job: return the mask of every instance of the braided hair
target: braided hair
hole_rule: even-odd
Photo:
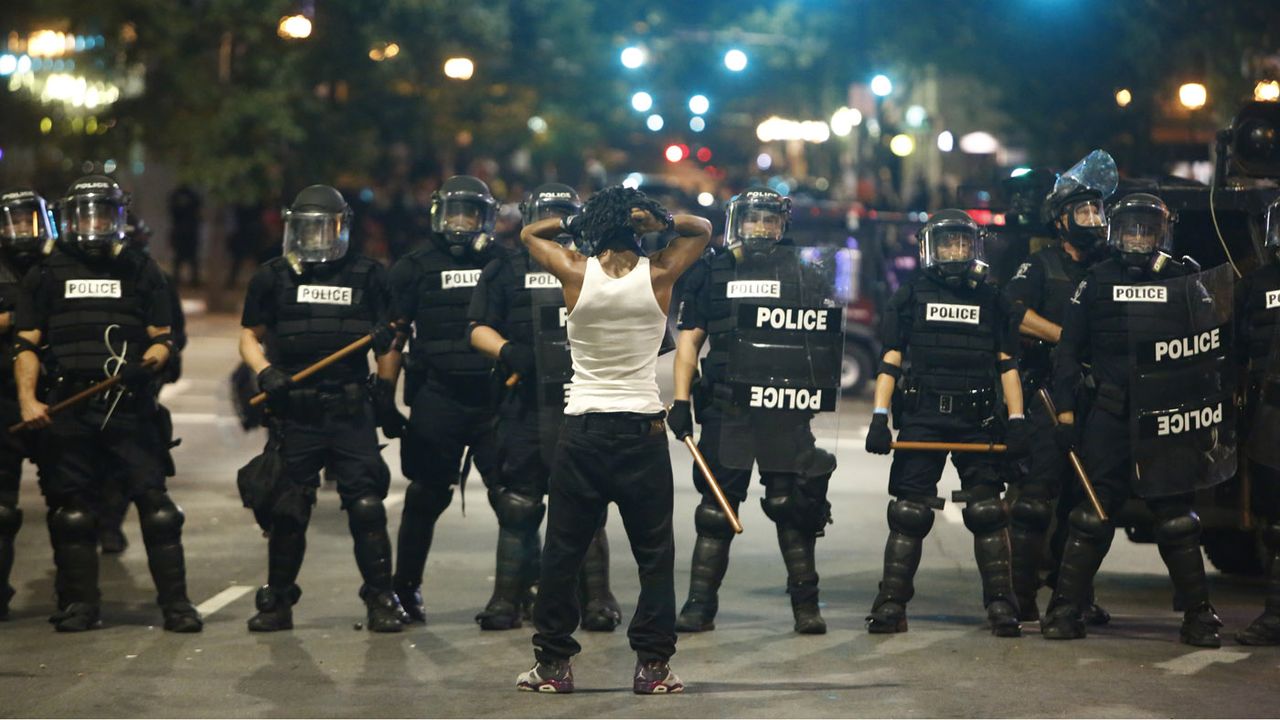
[[[631,210],[638,208],[652,213],[660,219],[670,215],[665,207],[639,190],[618,185],[606,188],[594,194],[587,202],[582,212],[580,235],[594,255],[609,249],[636,251],[639,245],[635,232],[630,223]]]

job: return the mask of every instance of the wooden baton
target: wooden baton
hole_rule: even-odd
[[[735,533],[739,534],[743,532],[743,528],[736,514],[728,501],[708,464],[691,436],[685,436],[684,442],[713,494],[717,503],[728,519]]]
[[[891,443],[891,448],[896,450],[957,452],[980,453],[1002,453],[1007,451],[1007,446],[1003,444],[931,442],[919,441],[899,441]]]
[[[1089,501],[1098,517],[1104,522],[1108,522],[1109,518],[1102,505],[1077,453],[1073,448],[1067,451],[1069,461],[1087,496]],[[1045,388],[1041,387],[1037,394],[1043,406],[1048,413],[1055,428],[1060,425],[1056,408],[1052,399]]]
[[[51,417],[92,397],[108,390],[119,384],[123,379],[123,375],[117,374],[91,386],[49,407],[47,413]],[[14,433],[31,428],[29,423],[25,421],[14,424],[8,427],[8,432]],[[143,368],[153,369],[157,366],[157,362],[152,360],[143,361]]]
[[[323,359],[291,376],[290,380],[294,383],[300,382],[353,354],[366,348],[373,342],[373,335],[369,334],[355,341]],[[250,406],[258,406],[267,400],[268,394],[261,392],[251,398],[249,402]]]

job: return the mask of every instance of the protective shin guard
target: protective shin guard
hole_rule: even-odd
[[[1048,502],[1040,498],[1020,497],[1010,507],[1011,521],[1010,528],[1011,566],[1013,589],[1018,601],[1019,620],[1034,621],[1039,619],[1039,611],[1036,596],[1041,584],[1039,573],[1043,560],[1045,539],[1051,520],[1051,510]]]
[[[1086,631],[1081,615],[1083,606],[1091,596],[1093,580],[1104,558],[1114,536],[1114,527],[1105,522],[1085,504],[1074,509],[1069,516],[1070,527],[1056,583],[1055,592],[1047,613],[1041,624],[1042,635],[1049,639],[1073,639],[1085,637]]]
[[[968,503],[962,512],[965,525],[974,536],[974,553],[982,581],[984,606],[987,610],[993,633],[1002,637],[1018,637],[1021,633],[1017,617],[1017,603],[1013,590],[1011,567],[1011,550],[1008,530],[1009,518],[1008,510],[999,495],[974,500]]]
[[[1186,609],[1180,632],[1182,643],[1200,647],[1221,647],[1219,631],[1222,623],[1209,601],[1208,585],[1200,545],[1201,526],[1198,516],[1187,507],[1162,513],[1160,508],[1153,508],[1158,512],[1155,534],[1161,556],[1167,567],[1176,592],[1185,604]]]
[[[475,620],[483,630],[507,630],[521,627],[520,596],[525,587],[526,547],[524,536],[528,533],[514,528],[500,527],[496,553],[495,579],[493,593],[484,610],[475,616]]]
[[[397,540],[397,563],[394,576],[394,584],[397,590],[413,590],[421,587],[426,562],[433,539],[435,522],[452,501],[453,493],[452,487],[441,489],[427,486],[418,482],[411,482],[405,496],[402,518]]]
[[[1261,531],[1264,542],[1269,552],[1269,570],[1267,581],[1264,612],[1259,616],[1245,629],[1237,633],[1236,638],[1239,643],[1247,645],[1280,645],[1280,523],[1271,523]]]
[[[579,576],[581,587],[582,626],[584,630],[594,632],[611,632],[620,624],[622,619],[620,607],[610,589],[609,568],[609,546],[606,529],[602,526],[597,532],[587,551]]]
[[[273,524],[268,541],[268,586],[281,590],[294,587],[305,555],[306,547],[306,524],[298,524],[294,519],[286,520],[277,519]]]
[[[98,583],[98,558],[96,538],[96,519],[86,510],[75,507],[64,507],[50,510],[47,517],[56,568],[55,583],[59,612],[49,619],[58,632],[79,632],[99,627],[100,593]]]
[[[7,504],[0,504],[0,620],[8,620],[10,601],[16,592],[9,583],[12,567],[14,563],[14,541],[17,533],[22,524],[23,516],[21,509]]]
[[[366,589],[373,593],[389,593],[392,589],[392,553],[384,507],[381,499],[373,496],[363,496],[351,502],[347,510],[349,527],[354,543],[354,555]]]
[[[883,574],[871,613],[867,618],[868,631],[874,634],[907,632],[906,605],[914,595],[914,576],[921,562],[923,541],[931,529],[934,519],[932,507],[914,500],[896,499],[889,502],[887,513],[890,531],[885,548]]]
[[[777,532],[779,544],[787,571],[787,590],[790,595],[794,619],[794,631],[803,634],[824,634],[828,628],[820,613],[819,604],[818,574],[816,570],[815,557],[816,534],[778,523]]]
[[[701,632],[715,629],[714,619],[718,611],[718,591],[727,569],[731,539],[727,537],[711,537],[699,534],[695,542],[691,564],[691,572],[688,598],[677,619],[676,629],[680,632]]]

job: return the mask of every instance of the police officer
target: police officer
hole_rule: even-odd
[[[1190,272],[1166,254],[1172,245],[1169,210],[1159,198],[1140,192],[1123,197],[1111,210],[1107,241],[1113,255],[1093,266],[1068,302],[1054,362],[1053,390],[1061,424],[1056,435],[1064,448],[1080,445],[1082,462],[1105,512],[1112,517],[1138,487],[1134,473],[1147,485],[1175,480],[1141,471],[1131,439],[1130,416],[1138,412],[1139,401],[1131,382],[1135,360],[1133,337],[1146,325],[1159,325],[1162,308],[1179,309],[1202,304],[1167,295],[1173,291],[1164,287],[1142,288]],[[1191,506],[1192,493],[1154,494],[1139,491],[1156,517],[1155,536],[1174,585],[1187,607],[1180,631],[1183,643],[1213,648],[1221,645],[1217,629],[1222,625],[1210,603],[1199,542],[1201,525]],[[1082,615],[1095,575],[1110,546],[1115,527],[1101,519],[1088,502],[1081,501],[1070,511],[1068,536],[1054,593],[1040,628],[1047,639],[1076,639],[1087,635]],[[1075,428],[1078,390],[1084,358],[1090,359],[1095,387],[1094,396],[1082,430]],[[1133,320],[1142,312],[1150,312],[1149,319]]]
[[[105,176],[87,176],[73,183],[60,207],[62,246],[25,278],[18,312],[15,371],[23,420],[36,427],[49,426],[46,441],[50,444],[44,488],[49,509],[48,523],[54,551],[59,612],[50,619],[59,632],[85,631],[99,625],[97,526],[98,493],[105,474],[124,468],[127,496],[136,503],[151,573],[157,589],[166,631],[199,632],[203,622],[188,598],[181,532],[184,515],[165,490],[164,456],[167,450],[155,423],[157,384],[154,369],[162,369],[172,354],[171,309],[163,275],[152,259],[127,247],[125,233],[128,198],[115,181]],[[63,399],[111,375],[122,375],[121,385],[51,420],[46,405],[37,399],[38,347],[45,341],[58,377],[49,400]]]
[[[277,483],[269,512],[268,581],[256,594],[257,614],[248,621],[249,630],[259,632],[292,629],[292,608],[302,593],[296,583],[306,546],[305,535],[316,498],[320,470],[335,479],[342,506],[346,510],[363,584],[359,593],[367,608],[369,631],[400,632],[403,616],[391,586],[391,548],[383,502],[391,477],[380,457],[376,427],[380,420],[389,436],[395,435],[394,419],[377,418],[367,385],[368,361],[366,353],[353,354],[296,385],[290,380],[293,375],[373,331],[379,375],[387,375],[387,356],[393,337],[386,319],[389,300],[384,267],[364,256],[348,253],[351,211],[341,194],[331,186],[313,185],[302,190],[284,212],[283,255],[262,265],[251,280],[245,301],[240,342],[240,356],[257,375],[259,387],[267,394],[276,436],[282,445],[284,471]]]
[[[1032,426],[1030,455],[1018,464],[1022,476],[1016,499],[1010,504],[1013,582],[1022,621],[1037,621],[1040,616],[1036,595],[1039,588],[1046,534],[1053,518],[1053,501],[1063,494],[1072,499],[1058,503],[1061,532],[1053,535],[1053,558],[1060,559],[1061,543],[1065,541],[1066,513],[1074,504],[1076,480],[1068,461],[1053,440],[1052,420],[1035,397],[1040,388],[1050,388],[1051,350],[1059,342],[1065,305],[1089,267],[1100,258],[1105,247],[1106,224],[1102,190],[1076,182],[1060,183],[1045,199],[1046,211],[1059,243],[1035,252],[1019,267],[1004,289],[1014,309],[1013,321],[1022,335],[1022,355],[1019,362],[1028,421]],[[1104,624],[1109,618],[1107,612],[1090,601],[1087,613],[1092,624]]]
[[[994,441],[998,381],[1008,410],[1006,441],[1010,455],[1024,454],[1028,437],[1016,360],[1016,338],[1009,323],[1013,310],[994,287],[986,283],[980,228],[964,211],[950,209],[934,214],[919,233],[921,272],[896,292],[884,314],[880,338],[885,349],[875,390],[875,408],[865,447],[870,453],[889,454],[893,438],[888,426],[891,398],[900,380],[900,412],[895,418],[899,440],[986,443]],[[894,633],[907,631],[906,605],[914,593],[913,581],[921,558],[923,541],[934,523],[933,509],[943,506],[935,491],[947,458],[945,452],[897,450],[890,468],[888,516],[890,532],[885,551],[884,574],[867,623],[870,633]],[[1018,637],[1021,633],[1010,568],[1009,511],[1001,497],[1003,485],[999,460],[984,453],[952,454],[966,502],[962,520],[974,537],[974,551],[982,581],[984,602],[993,634],[1002,637]]]
[[[726,250],[706,253],[682,280],[684,287],[679,307],[674,402],[667,421],[678,440],[693,435],[693,403],[701,426],[698,445],[734,510],[746,499],[752,473],[750,462],[726,464],[722,457],[730,390],[726,376],[736,327],[735,277],[752,275],[752,267],[764,271],[770,279],[795,275],[795,264],[784,260],[792,243],[785,237],[790,217],[790,199],[766,187],[750,187],[732,199],[727,208]],[[777,467],[764,458],[756,458],[765,492],[762,505],[767,516],[774,521],[785,567],[796,633],[823,634],[827,628],[819,610],[815,544],[829,520],[830,506],[826,499],[827,484],[835,466],[834,456],[814,446],[812,434],[807,432],[803,466]],[[718,607],[718,590],[726,570],[734,531],[697,467],[693,467],[693,481],[702,498],[693,515],[697,536],[692,559],[689,596],[676,620],[680,632],[713,631]],[[796,423],[807,426],[808,418],[787,417],[779,420],[761,413],[736,431],[749,438],[759,434],[777,437],[794,436]],[[697,359],[704,344],[710,340],[710,349],[703,363],[703,375],[694,390]],[[776,302],[799,302],[799,297],[784,298],[780,292]],[[752,424],[779,422],[778,426],[751,428]]]
[[[543,517],[554,439],[563,420],[564,386],[570,362],[567,345],[553,343],[554,333],[536,328],[548,309],[557,320],[565,304],[558,281],[534,262],[522,244],[514,253],[495,259],[486,266],[473,295],[468,313],[472,346],[486,355],[500,361],[506,383],[514,376],[517,383],[499,405],[497,432],[501,461],[495,480],[501,484],[489,488],[489,499],[500,525],[494,595],[477,620],[484,629],[503,629],[520,626],[519,607],[530,584],[537,580],[540,545],[538,529]],[[584,593],[582,626],[589,631],[613,631],[621,621],[621,612],[609,588],[607,536],[602,526],[583,563],[582,582]],[[525,225],[551,217],[567,218],[582,211],[577,193],[567,185],[552,182],[536,188],[520,207]],[[561,242],[572,242],[572,236],[562,235]]]
[[[405,256],[391,269],[393,312],[400,339],[414,332],[405,360],[405,401],[410,407],[409,425],[401,449],[402,471],[409,481],[398,539],[395,589],[408,615],[415,621],[426,621],[421,589],[422,578],[437,519],[452,501],[453,487],[465,479],[464,458],[473,462],[488,486],[495,487],[496,450],[491,382],[492,360],[472,350],[467,333],[467,309],[483,268],[492,259],[497,205],[486,184],[473,176],[451,176],[432,197],[432,243]],[[399,371],[402,354],[393,350],[393,378]]]
[[[15,311],[23,277],[52,251],[57,234],[44,198],[29,189],[16,189],[0,194],[0,331],[11,347],[14,341]],[[0,441],[0,620],[7,619],[14,590],[8,583],[14,560],[14,539],[22,524],[23,514],[18,504],[22,465],[25,458],[34,458],[35,444],[27,435],[6,433]],[[21,421],[10,352],[0,356],[0,421],[7,427]]]
[[[1236,634],[1237,642],[1248,645],[1280,645],[1280,485],[1280,451],[1276,447],[1276,438],[1280,436],[1280,198],[1270,205],[1267,212],[1263,264],[1253,272],[1243,277],[1236,287],[1235,308],[1237,361],[1247,369],[1246,411],[1252,415],[1248,433],[1250,473],[1255,511],[1263,518],[1262,538],[1269,556],[1265,610],[1247,628]]]

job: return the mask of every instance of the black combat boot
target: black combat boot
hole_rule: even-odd
[[[788,573],[787,588],[792,606],[795,632],[802,634],[824,634],[827,630],[826,624],[820,614],[818,585],[819,577],[816,571],[815,560],[816,534],[779,523],[776,527],[779,544]]]
[[[426,623],[424,600],[420,586],[406,587],[395,586],[394,591],[409,623]]]
[[[699,534],[696,540],[691,565],[691,573],[688,599],[683,606],[677,619],[676,628],[678,632],[701,632],[715,630],[715,618],[718,611],[718,590],[727,569],[731,537],[710,537]]]
[[[282,587],[274,587],[270,585],[261,586],[255,596],[255,606],[258,611],[247,623],[250,632],[273,632],[293,629],[291,608],[300,600],[301,590],[297,585]]]
[[[347,508],[349,527],[353,540],[355,558],[364,582],[359,594],[368,611],[367,626],[371,632],[400,632],[405,622],[410,622],[410,618],[402,608],[396,595],[393,591],[391,545],[386,526],[385,508],[380,497],[362,496],[352,501]]]
[[[1069,518],[1070,528],[1064,549],[1062,563],[1055,582],[1055,591],[1046,615],[1041,621],[1041,635],[1047,639],[1063,640],[1084,638],[1087,634],[1081,610],[1091,593],[1093,581],[1114,535],[1114,527],[1103,521],[1089,508],[1082,505],[1072,511]]]
[[[1177,595],[1186,605],[1180,634],[1182,642],[1194,646],[1216,648],[1222,646],[1218,630],[1223,625],[1209,601],[1209,593],[1200,544],[1201,525],[1198,517],[1188,508],[1179,512],[1170,512],[1157,519],[1155,534],[1160,554],[1167,567]]]
[[[1041,584],[1039,572],[1043,561],[1045,538],[1051,519],[1051,509],[1048,502],[1042,499],[1023,495],[1013,502],[1010,507],[1011,520],[1010,531],[1012,584],[1018,607],[1018,619],[1022,621],[1036,621],[1041,619],[1036,595]]]
[[[883,576],[870,614],[866,619],[868,631],[873,634],[902,633],[908,630],[906,606],[914,594],[914,576],[921,560],[923,540],[931,529],[934,519],[933,509],[928,505],[915,500],[896,499],[889,502],[887,513],[890,533],[885,546]]]
[[[396,547],[396,564],[393,583],[411,621],[425,622],[425,610],[421,601],[421,591],[426,561],[433,541],[435,522],[452,501],[453,487],[442,488],[432,487],[419,482],[411,482],[406,492]],[[406,598],[415,595],[420,600],[416,603],[407,602]]]
[[[97,549],[96,520],[89,512],[78,508],[64,507],[49,511],[48,522],[56,567],[55,586],[60,611],[49,619],[58,632],[80,632],[100,627],[100,593],[98,583],[99,562]]]
[[[497,547],[497,558],[493,593],[484,610],[474,617],[483,630],[506,630],[520,628],[523,622],[519,605],[524,587],[525,554],[526,546],[520,530],[500,526]]]
[[[584,630],[592,632],[612,632],[622,621],[621,610],[610,588],[609,575],[609,548],[606,530],[601,526],[588,549],[580,573],[582,601],[582,626]]]
[[[1263,529],[1263,539],[1269,551],[1270,562],[1267,583],[1264,612],[1259,616],[1245,629],[1237,633],[1236,638],[1241,645],[1280,645],[1280,523],[1272,523]]]
[[[204,622],[187,595],[184,552],[181,540],[181,529],[184,523],[183,512],[165,493],[151,493],[138,503],[139,516],[149,568],[157,590],[157,601],[162,610],[165,630],[180,633],[196,633],[202,630]]]
[[[365,584],[360,590],[360,597],[365,603],[367,610],[367,620],[366,627],[370,632],[381,633],[398,633],[404,629],[405,614],[394,592],[388,589],[377,590]]]
[[[1021,637],[1021,626],[1018,619],[1018,608],[1014,593],[1011,566],[1011,552],[1008,528],[1009,520],[1008,511],[1003,501],[997,496],[977,499],[968,503],[962,513],[966,527],[973,533],[974,553],[982,581],[983,599],[992,633],[998,637]]]

